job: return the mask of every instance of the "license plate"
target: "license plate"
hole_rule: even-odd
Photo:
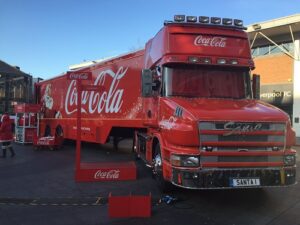
[[[260,186],[260,179],[258,178],[231,178],[230,181],[230,185],[233,187],[241,187],[256,186]]]

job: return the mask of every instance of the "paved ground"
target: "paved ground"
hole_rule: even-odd
[[[15,145],[17,156],[13,158],[0,159],[0,225],[27,225],[61,224],[65,225],[94,224],[182,224],[186,223],[190,225],[208,224],[265,225],[300,224],[300,194],[299,169],[297,176],[298,184],[287,188],[277,188],[258,190],[229,190],[207,191],[196,191],[177,189],[171,194],[181,200],[175,204],[169,205],[157,201],[162,197],[156,186],[149,169],[145,167],[141,161],[137,161],[138,171],[138,181],[90,183],[75,183],[74,178],[74,165],[75,147],[74,143],[68,143],[63,149],[55,152],[46,150],[34,151],[31,146]],[[148,219],[109,219],[108,214],[108,207],[106,200],[109,192],[117,194],[126,194],[133,193],[142,194],[153,193],[152,217]],[[130,142],[125,141],[117,153],[110,145],[102,146],[98,145],[84,144],[84,151],[83,157],[86,161],[91,157],[96,158],[100,161],[127,160],[134,158],[129,149]],[[298,156],[297,164],[299,168],[300,164]],[[296,148],[300,153],[300,147]]]

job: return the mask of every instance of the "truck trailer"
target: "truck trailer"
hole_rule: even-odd
[[[200,16],[201,17],[176,15],[172,21],[165,21],[161,30],[147,42],[144,49],[109,59],[72,71],[79,74],[87,72],[92,74],[92,81],[82,81],[83,84],[97,86],[98,91],[82,90],[81,95],[81,137],[83,141],[105,144],[110,137],[133,137],[133,149],[139,157],[145,161],[146,165],[152,167],[154,177],[162,191],[173,185],[190,189],[255,188],[292,185],[296,183],[296,151],[291,148],[295,143],[295,135],[288,115],[279,109],[259,100],[259,75],[250,75],[254,67],[247,35],[242,21],[237,19]],[[42,117],[39,131],[41,136],[63,136],[63,138],[76,140],[77,90],[77,80],[68,80],[66,74],[38,83],[36,87],[37,103],[42,104]]]

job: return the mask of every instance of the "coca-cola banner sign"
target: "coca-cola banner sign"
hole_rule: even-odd
[[[92,80],[92,73],[90,72],[67,72],[67,79],[70,80]]]
[[[226,44],[227,38],[223,37],[215,36],[212,37],[208,36],[200,35],[196,37],[194,41],[194,45],[199,46],[217,47],[222,48],[226,47]]]
[[[102,180],[100,179],[109,180],[118,180],[120,175],[120,170],[116,169],[106,170],[104,169],[100,170],[102,169],[98,170],[97,170],[94,175],[94,179],[98,179]]]
[[[229,36],[214,34],[192,34],[188,35],[184,34],[171,34],[169,41],[170,41],[169,46],[168,53],[177,54],[181,54],[194,55],[194,54],[206,56],[232,57],[237,58],[246,58],[250,57],[250,50],[249,46],[248,39],[240,37]]]
[[[123,103],[123,97],[124,89],[118,86],[120,82],[127,72],[128,68],[121,67],[115,72],[109,69],[100,72],[96,77],[93,83],[94,86],[99,87],[99,92],[83,90],[81,94],[82,98],[82,113],[86,113],[91,114],[104,112],[107,113],[118,113]],[[77,110],[77,98],[76,81],[72,80],[68,87],[66,94],[65,101],[65,113],[68,115],[75,113]],[[109,89],[104,90],[103,88],[104,86]]]

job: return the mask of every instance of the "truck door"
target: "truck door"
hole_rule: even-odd
[[[156,127],[158,126],[157,119],[158,121],[159,103],[159,98],[161,91],[161,77],[159,71],[160,70],[143,70],[142,75],[142,85],[143,105],[144,120],[146,125],[148,125],[152,127]]]

